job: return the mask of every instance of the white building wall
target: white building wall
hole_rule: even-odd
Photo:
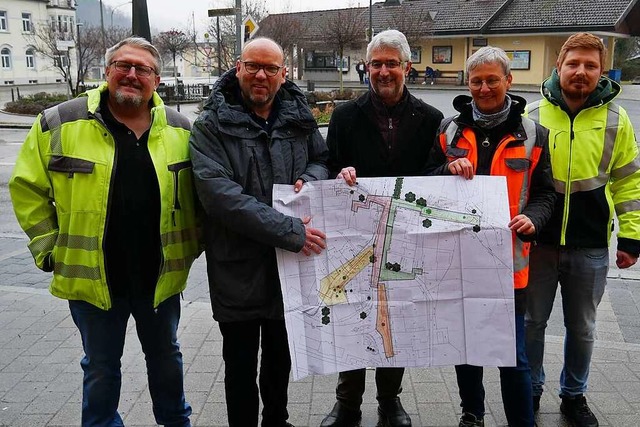
[[[10,50],[10,65],[7,69],[0,61],[0,85],[22,85],[36,82],[40,84],[55,83],[64,80],[53,65],[52,60],[36,53],[34,59],[34,68],[28,67],[26,53],[29,48],[28,33],[23,30],[23,13],[31,14],[31,25],[35,28],[40,25],[48,25],[51,20],[50,16],[67,15],[70,22],[70,31],[75,31],[75,15],[74,2],[70,3],[66,0],[50,0],[49,3],[41,0],[1,0],[0,5],[0,13],[4,12],[7,24],[7,29],[0,29],[0,53],[5,49]],[[75,51],[72,47],[70,54],[72,69],[72,74],[75,75],[76,57]]]

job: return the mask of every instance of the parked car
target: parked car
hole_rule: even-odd
[[[635,85],[640,85],[640,76],[637,76],[633,78],[631,83]]]

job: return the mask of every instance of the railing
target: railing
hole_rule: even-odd
[[[196,84],[190,85],[178,84],[176,92],[175,86],[161,85],[156,89],[161,98],[166,102],[199,101],[208,97],[210,93],[210,87],[206,84]]]

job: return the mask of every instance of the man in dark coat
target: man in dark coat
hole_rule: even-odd
[[[325,246],[324,233],[312,227],[308,218],[291,217],[278,212],[272,206],[272,188],[274,184],[291,184],[298,192],[305,181],[327,179],[327,149],[307,104],[304,95],[296,85],[285,79],[284,55],[281,47],[271,39],[259,38],[246,43],[235,68],[221,76],[192,130],[190,145],[197,193],[207,216],[205,223],[206,257],[213,316],[218,321],[223,338],[223,357],[225,364],[225,389],[229,423],[230,427],[255,427],[258,423],[258,388],[256,384],[257,358],[260,342],[262,347],[259,383],[263,404],[262,427],[290,427],[286,406],[288,381],[291,364],[284,319],[282,296],[276,261],[275,247],[294,252],[319,253]]]
[[[332,175],[338,174],[350,185],[355,185],[356,177],[387,177],[419,175],[425,166],[443,114],[410,94],[405,85],[405,76],[411,68],[410,49],[405,36],[395,29],[378,33],[367,46],[367,58],[370,71],[370,84],[371,90],[357,99],[339,106],[333,113],[329,127],[327,141],[330,151],[329,167]],[[321,423],[321,427],[349,427],[358,425],[361,418],[360,408],[365,386],[365,369],[340,373],[336,390],[337,400],[332,411]],[[411,419],[402,406],[399,397],[404,368],[376,368],[377,399],[379,403],[378,412],[382,426],[411,426]]]

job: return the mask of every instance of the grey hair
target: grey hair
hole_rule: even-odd
[[[479,49],[466,60],[466,74],[469,75],[470,71],[484,64],[495,63],[499,64],[502,68],[505,74],[505,76],[510,74],[510,60],[504,50],[500,48],[491,46],[486,46]]]
[[[247,48],[249,46],[255,42],[260,41],[268,41],[272,43],[277,47],[279,51],[282,56],[284,62],[285,58],[285,54],[283,48],[274,40],[268,37],[264,37],[260,36],[262,37],[258,37],[251,39],[245,43],[242,49],[242,50],[240,58],[242,58],[242,56]]]
[[[105,63],[108,67],[111,63],[113,58],[119,49],[124,46],[131,46],[148,51],[153,56],[155,64],[154,65],[154,70],[157,75],[160,75],[162,68],[162,63],[161,56],[156,47],[147,40],[141,37],[133,36],[134,37],[129,37],[122,40],[113,46],[107,49],[105,56]]]
[[[373,51],[382,48],[389,48],[398,51],[399,55],[401,61],[409,61],[411,57],[411,53],[409,44],[404,34],[397,30],[385,30],[374,36],[367,47],[366,56],[367,62],[371,61]]]

